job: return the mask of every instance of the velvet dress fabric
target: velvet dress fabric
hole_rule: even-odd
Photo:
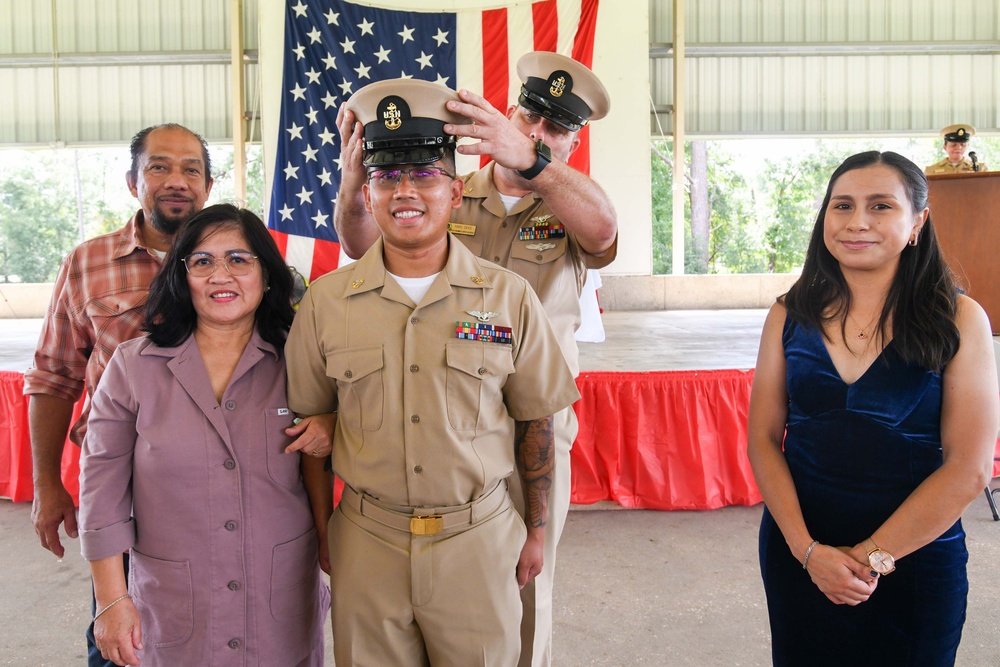
[[[854,384],[845,384],[835,368],[819,331],[788,318],[783,331],[789,404],[784,450],[807,526],[814,539],[829,546],[852,546],[869,537],[900,505],[923,480],[942,465],[940,426],[942,390],[942,375],[903,363],[893,341]],[[765,507],[759,537],[759,554],[771,628],[774,665],[953,665],[965,618],[968,587],[965,533],[959,520],[934,542],[897,561],[895,571],[881,577],[871,599],[857,606],[835,605],[821,593],[789,549],[776,523]]]

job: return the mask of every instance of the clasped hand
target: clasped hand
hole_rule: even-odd
[[[813,582],[826,597],[836,604],[844,604],[855,606],[868,600],[878,586],[878,577],[867,562],[861,562],[853,555],[857,547],[834,547],[818,544],[809,558],[807,571]]]

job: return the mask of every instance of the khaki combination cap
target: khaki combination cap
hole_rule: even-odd
[[[530,111],[546,118],[571,131],[578,131],[590,121],[604,118],[610,110],[610,98],[608,92],[594,73],[584,65],[566,56],[551,52],[535,51],[526,54],[519,59],[516,66],[517,73],[522,82],[518,104]]]
[[[366,167],[405,164],[425,164],[435,162],[443,157],[447,149],[455,149],[456,138],[445,133],[443,128],[446,123],[465,124],[472,122],[465,117],[448,110],[445,103],[450,100],[460,101],[456,92],[439,84],[421,80],[400,78],[374,82],[358,90],[347,102],[347,107],[364,127],[363,163]]]
[[[956,124],[943,128],[940,133],[946,142],[959,142],[964,143],[968,141],[970,137],[975,135],[976,131],[973,126],[966,124]]]

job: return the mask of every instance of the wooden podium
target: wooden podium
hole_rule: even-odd
[[[989,317],[993,334],[1000,335],[1000,172],[982,172],[978,173],[928,175],[931,217],[945,257],[968,295],[982,305]]]

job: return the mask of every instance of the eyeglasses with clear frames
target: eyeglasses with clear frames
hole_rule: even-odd
[[[207,277],[213,275],[220,261],[231,276],[243,276],[251,273],[258,257],[246,252],[231,252],[222,257],[216,257],[207,253],[193,253],[183,258],[182,261],[188,273],[196,277]]]
[[[457,178],[442,168],[427,166],[416,166],[409,169],[377,169],[368,173],[368,182],[374,188],[380,190],[394,190],[400,183],[404,174],[408,176],[410,181],[415,188],[429,188],[440,182],[440,177],[445,176],[449,179]]]

